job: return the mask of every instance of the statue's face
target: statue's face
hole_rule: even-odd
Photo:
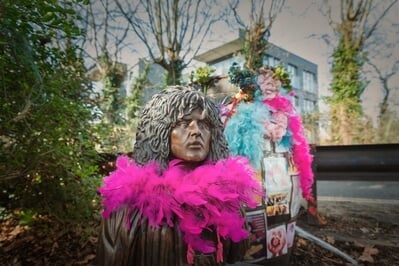
[[[182,119],[178,121],[176,125],[171,131],[170,137],[170,141],[171,151],[174,157],[181,159],[185,161],[194,162],[199,162],[205,160],[209,152],[210,146],[211,136],[210,125],[203,112],[199,109],[195,109],[191,114],[185,115]]]
[[[273,80],[272,76],[267,74],[261,74],[258,76],[258,80],[257,82],[260,88],[265,99],[272,99],[277,95],[279,91],[275,80]]]

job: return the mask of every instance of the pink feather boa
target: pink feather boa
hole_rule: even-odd
[[[207,164],[200,166],[193,170],[187,170],[181,160],[171,160],[169,167],[162,175],[158,175],[158,166],[154,162],[143,166],[138,166],[126,156],[120,156],[117,160],[116,165],[117,169],[104,179],[104,184],[99,190],[103,200],[103,217],[107,218],[113,212],[126,205],[131,210],[138,210],[142,216],[148,218],[149,224],[155,227],[165,224],[173,228],[173,219],[178,219],[179,229],[183,232],[185,242],[197,250],[207,253],[214,252],[215,248],[213,244],[201,238],[201,232],[215,228],[218,235],[236,242],[246,238],[248,234],[244,227],[245,218],[240,215],[240,207],[244,205],[254,209],[256,205],[256,197],[263,196],[261,184],[253,178],[255,172],[249,165],[248,160],[243,157],[230,157],[215,164]]]
[[[312,162],[313,158],[310,152],[309,146],[307,141],[305,135],[301,119],[295,112],[294,108],[290,100],[286,97],[278,95],[271,99],[266,99],[262,102],[267,105],[272,112],[281,111],[285,113],[288,117],[288,127],[291,132],[293,137],[293,144],[292,149],[294,162],[299,172],[300,184],[303,195],[305,199],[309,200],[313,199],[312,192],[312,185],[314,181],[314,177],[312,169]]]

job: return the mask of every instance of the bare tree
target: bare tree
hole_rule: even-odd
[[[161,0],[141,0],[137,1],[133,4],[128,0],[117,0],[116,3],[124,17],[140,41],[147,49],[151,61],[161,66],[166,72],[166,84],[179,84],[181,81],[182,70],[189,65],[194,57],[199,51],[207,35],[211,33],[212,25],[222,18],[224,14],[222,9],[216,9],[217,3],[212,0],[184,0],[186,1],[172,0],[167,1]]]
[[[379,103],[380,108],[378,117],[380,118],[384,116],[388,110],[389,106],[389,102],[390,94],[392,90],[393,86],[392,88],[390,84],[390,79],[395,76],[398,72],[399,68],[399,61],[396,61],[389,71],[385,72],[374,63],[370,61],[366,62],[372,67],[377,75],[377,78],[381,85],[383,95],[380,105]]]
[[[125,22],[118,11],[118,8],[112,0],[93,0],[86,4],[80,5],[78,9],[82,20],[82,27],[85,32],[84,38],[80,39],[80,44],[82,48],[82,52],[88,66],[90,78],[95,81],[99,81],[102,86],[97,99],[100,110],[100,139],[102,147],[105,151],[116,151],[113,149],[120,149],[119,144],[125,142],[124,138],[129,138],[126,133],[126,92],[122,90],[122,85],[126,80],[128,72],[127,64],[121,60],[124,53],[130,45],[131,34],[130,27]]]
[[[399,5],[395,5],[395,12],[390,12],[376,30],[366,44],[367,54],[366,63],[364,72],[373,82],[368,85],[367,90],[378,90],[382,93],[382,98],[379,104],[378,118],[382,118],[389,110],[393,102],[395,103],[396,99],[393,99],[394,95],[394,90],[399,89],[399,85],[397,83],[397,79],[399,76],[399,61],[398,57],[399,45],[399,23],[396,16],[399,14]]]
[[[129,38],[130,32],[129,25],[126,25],[120,15],[117,7],[112,0],[94,0],[85,5],[78,6],[80,15],[83,19],[83,23],[82,27],[85,32],[85,38],[81,39],[82,52],[84,53],[88,65],[95,64],[99,72],[105,75],[111,70],[109,69],[116,67],[117,62],[121,62],[121,55],[126,48],[130,45]]]
[[[273,0],[269,1],[263,0],[261,1],[251,0],[250,5],[249,14],[241,14],[239,8],[241,4],[247,4],[248,1],[232,0],[234,1],[229,1],[229,7],[231,10],[235,19],[236,23],[233,27],[238,27],[241,29],[245,30],[245,41],[244,45],[245,63],[245,67],[253,71],[263,65],[263,56],[267,48],[267,43],[272,26],[278,15],[282,10],[285,4],[285,0]],[[249,19],[249,22],[245,22]]]
[[[398,132],[394,131],[398,129],[397,125],[395,128],[394,124],[397,124],[398,114],[389,109],[389,101],[391,92],[395,87],[390,86],[390,79],[398,74],[399,61],[395,61],[395,62],[387,72],[383,70],[371,61],[366,62],[371,66],[377,75],[377,79],[381,85],[383,97],[379,105],[378,122],[377,135],[377,140],[381,142],[385,142],[394,141],[394,138],[398,139]]]
[[[331,86],[332,96],[328,98],[330,106],[332,121],[332,133],[337,143],[346,144],[350,144],[354,142],[363,143],[368,140],[363,139],[359,133],[363,131],[365,121],[360,98],[366,87],[366,83],[362,78],[362,69],[367,56],[365,48],[366,41],[373,35],[381,22],[388,13],[397,2],[397,0],[386,2],[367,0],[363,1],[357,0],[341,0],[340,2],[338,18],[334,20],[331,2],[324,0],[324,11],[339,40],[333,55],[332,74],[333,76]]]

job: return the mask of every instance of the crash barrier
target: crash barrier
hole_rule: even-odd
[[[323,181],[327,180],[332,181],[399,181],[399,144],[368,144],[366,145],[351,145],[329,146],[317,146],[311,145],[311,149],[314,157],[313,162],[313,168],[316,181]]]
[[[312,166],[314,172],[315,180],[324,181],[399,181],[399,143],[397,144],[377,144],[355,145],[310,145],[311,152],[314,157]],[[102,165],[103,170],[106,174],[114,168],[114,161],[119,154],[101,154],[104,163],[109,163],[109,165]],[[131,153],[126,155],[131,155]]]
[[[368,144],[364,145],[348,145],[326,146],[310,145],[311,152],[314,157],[312,166],[314,174],[315,181],[335,181],[339,182],[348,181],[399,181],[399,144]],[[317,182],[314,182],[312,188],[314,200],[308,202],[307,223],[314,225],[325,225],[326,221],[318,212]]]

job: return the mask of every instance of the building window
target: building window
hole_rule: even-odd
[[[309,71],[304,71],[303,74],[303,90],[311,92],[316,92],[316,86],[315,77],[314,73],[308,72]]]
[[[263,61],[263,64],[266,65],[273,67],[277,67],[280,63],[280,59],[277,58],[272,56],[266,55]]]
[[[302,111],[303,114],[308,114],[314,112],[316,103],[313,101],[306,99],[304,99]]]
[[[288,64],[287,69],[288,72],[290,76],[291,82],[292,87],[297,88],[299,87],[298,80],[297,71],[297,67],[291,64]]]
[[[233,57],[227,59],[213,64],[210,66],[213,68],[215,68],[215,75],[228,74],[229,70],[233,63],[236,63],[242,66],[245,60],[237,56],[233,56]]]

